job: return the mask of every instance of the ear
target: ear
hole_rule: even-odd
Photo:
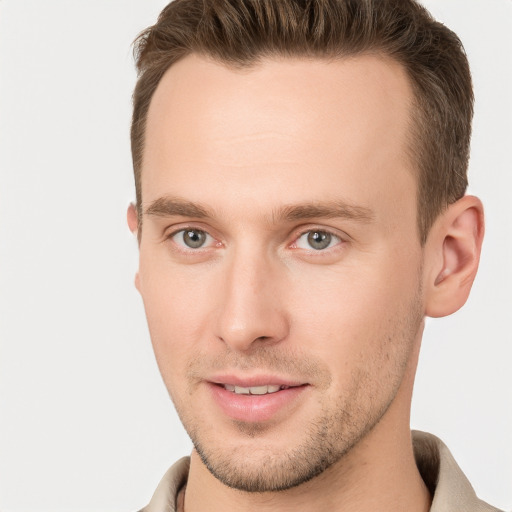
[[[441,214],[432,227],[426,245],[426,258],[428,258],[428,269],[426,273],[426,315],[432,317],[441,317],[449,315],[460,309],[467,300],[478,268],[484,232],[484,218],[482,202],[474,196],[465,196],[452,204]]]
[[[130,230],[134,235],[138,237],[138,217],[135,205],[131,202],[127,210],[127,220],[128,226]],[[140,273],[136,272],[134,282],[136,288],[140,293],[140,281],[139,274]]]
[[[135,235],[137,235],[138,225],[138,218],[136,208],[134,204],[135,203],[130,203],[127,210],[127,220],[128,226],[131,232]]]

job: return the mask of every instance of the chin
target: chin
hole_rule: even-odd
[[[203,463],[213,476],[226,486],[245,492],[258,493],[285,491],[300,486],[321,474],[333,465],[342,462],[344,457],[372,428],[381,419],[381,414],[356,420],[352,418],[346,409],[336,408],[336,412],[311,423],[307,430],[298,429],[303,433],[300,439],[291,439],[286,433],[273,431],[272,427],[264,425],[240,423],[236,425],[239,435],[228,437],[231,442],[215,439],[210,433],[206,435],[198,435],[198,430],[190,428],[189,433],[196,451]],[[239,437],[246,438],[242,443]]]

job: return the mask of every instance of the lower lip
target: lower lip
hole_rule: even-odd
[[[307,389],[307,385],[288,388],[274,393],[270,393],[263,395],[247,395],[237,394],[231,391],[226,390],[223,386],[211,383],[208,383],[211,392],[215,401],[226,415],[232,419],[245,422],[264,422],[270,420],[281,411],[287,411],[297,403],[297,398]]]

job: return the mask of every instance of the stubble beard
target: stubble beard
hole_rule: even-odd
[[[355,369],[350,380],[351,386],[333,402],[332,398],[321,403],[321,412],[307,425],[299,443],[291,449],[278,451],[275,444],[264,445],[273,426],[234,422],[239,434],[255,441],[247,446],[223,444],[217,446],[211,434],[215,426],[202,424],[173,398],[178,413],[202,462],[214,477],[228,487],[251,493],[258,493],[284,491],[298,486],[311,480],[342,460],[380,421],[393,402],[407,370],[414,342],[424,318],[418,295],[405,316],[389,320],[393,327],[383,336],[379,352],[369,366],[360,366]],[[262,351],[255,356],[254,365],[269,368],[281,368],[287,364],[282,357],[274,358]],[[384,364],[389,372],[383,377],[387,384],[385,394],[381,395],[381,382],[376,382],[373,371]],[[312,364],[308,363],[296,363],[300,369]],[[286,436],[286,432],[279,431],[275,436]],[[316,370],[320,375],[323,369],[320,365]]]
[[[305,483],[319,475],[343,458],[360,439],[366,435],[376,422],[367,422],[362,429],[350,416],[350,412],[340,406],[333,415],[324,411],[321,417],[310,425],[300,444],[288,451],[279,453],[271,447],[248,451],[235,446],[230,450],[217,450],[207,442],[203,443],[200,435],[192,430],[189,433],[197,453],[211,474],[228,487],[247,492],[256,493],[285,491]],[[238,431],[248,437],[256,439],[264,433],[266,429],[259,425],[249,425],[239,422],[237,426]]]

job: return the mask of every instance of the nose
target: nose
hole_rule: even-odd
[[[217,337],[225,343],[232,350],[244,352],[250,351],[257,344],[275,344],[285,339],[289,331],[289,321],[286,309],[285,298],[286,278],[283,271],[277,263],[262,255],[246,255],[239,253],[226,261],[222,279],[217,325]]]

